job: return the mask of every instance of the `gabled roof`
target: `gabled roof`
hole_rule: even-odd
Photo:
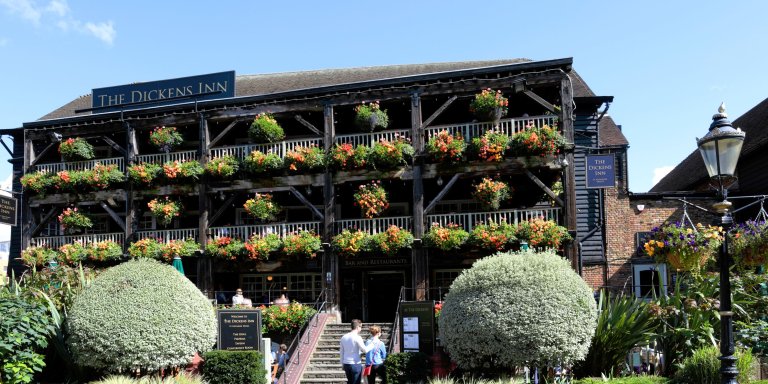
[[[704,180],[709,177],[698,149],[690,154],[650,190],[650,192],[664,192],[694,190]],[[741,129],[746,132],[745,141],[739,158],[745,158],[758,151],[765,148],[768,143],[768,130],[763,128],[768,120],[768,97],[766,99],[732,122],[733,126]]]
[[[605,147],[628,146],[629,142],[623,134],[620,127],[616,124],[610,115],[605,115],[600,121],[598,125],[599,133],[599,147]]]

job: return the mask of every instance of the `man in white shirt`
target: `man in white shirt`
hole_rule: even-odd
[[[243,291],[241,288],[237,288],[235,295],[232,298],[232,304],[233,306],[238,305],[243,305],[245,299],[243,295]]]
[[[367,346],[364,344],[363,340],[359,334],[362,329],[362,322],[357,319],[352,319],[351,324],[352,330],[341,338],[340,345],[340,352],[341,362],[347,378],[347,384],[360,384],[362,376],[361,354],[366,353],[374,347],[374,342]]]

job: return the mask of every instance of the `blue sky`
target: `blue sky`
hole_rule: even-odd
[[[733,120],[767,97],[765,76],[768,2],[660,1],[629,2],[609,1],[397,1],[228,1],[224,2],[162,1],[0,0],[0,128],[12,128],[36,119],[79,96],[87,94],[94,88],[231,70],[241,75],[330,68],[523,57],[538,60],[574,57],[574,67],[598,95],[616,96],[609,112],[629,139],[630,191],[645,192],[653,185],[654,172],[675,165],[696,148],[695,137],[703,136],[720,102],[725,101]],[[0,150],[0,181],[10,175],[7,152]]]

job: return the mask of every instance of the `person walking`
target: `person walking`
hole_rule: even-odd
[[[374,384],[378,375],[382,380],[382,384],[386,384],[386,370],[384,365],[384,361],[387,356],[386,346],[384,344],[380,339],[381,328],[375,325],[370,327],[371,336],[366,343],[367,346],[372,346],[373,348],[366,353],[366,367],[371,366],[368,381],[369,384]]]
[[[347,380],[347,384],[360,384],[362,376],[361,353],[366,353],[373,349],[373,344],[366,346],[359,334],[362,329],[362,322],[356,318],[351,321],[351,331],[341,337],[340,344],[340,358]]]

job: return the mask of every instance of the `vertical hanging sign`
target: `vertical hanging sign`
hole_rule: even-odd
[[[615,185],[615,159],[614,155],[591,155],[586,157],[586,188],[613,188]]]

